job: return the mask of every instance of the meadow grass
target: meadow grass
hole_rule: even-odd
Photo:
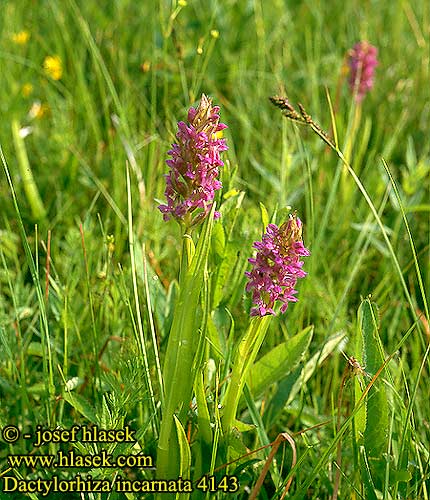
[[[0,38],[1,83],[0,88],[2,163],[0,249],[0,427],[15,426],[23,433],[35,431],[37,424],[50,429],[70,429],[74,425],[136,430],[136,443],[49,443],[35,448],[33,438],[1,443],[0,499],[23,498],[24,492],[5,492],[5,476],[25,479],[76,478],[145,480],[153,477],[167,388],[165,365],[169,336],[175,327],[175,308],[184,290],[181,229],[175,221],[165,222],[157,207],[164,199],[167,150],[175,139],[176,125],[205,92],[220,108],[228,146],[221,175],[223,190],[215,197],[222,219],[193,232],[196,246],[194,307],[186,319],[195,329],[204,369],[194,360],[193,406],[184,396],[182,412],[177,412],[178,448],[172,456],[184,477],[237,475],[240,487],[237,492],[195,490],[192,498],[274,498],[315,499],[428,499],[430,414],[428,409],[430,252],[429,50],[430,6],[427,2],[377,2],[192,1],[98,2],[73,0],[1,1]],[[253,241],[259,240],[269,221],[281,224],[294,209],[304,224],[304,242],[311,252],[304,265],[308,275],[299,285],[298,302],[290,305],[286,313],[272,318],[259,353],[247,350],[253,365],[241,374],[233,432],[225,432],[224,405],[233,366],[242,366],[239,343],[247,330],[251,300],[244,290]],[[143,455],[154,458],[154,467],[76,467],[11,466],[8,455],[54,454],[72,449],[81,454]],[[368,40],[380,50],[374,87],[357,110],[343,71],[346,52],[359,40]],[[267,98],[276,94],[288,97],[296,110],[299,102],[331,139],[328,146],[309,124],[290,121]],[[95,499],[152,498],[150,494],[114,491],[69,493],[67,498]],[[47,69],[47,56],[57,56],[57,74]],[[29,492],[29,498],[42,499],[42,492]]]

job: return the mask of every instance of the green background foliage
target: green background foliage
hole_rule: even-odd
[[[337,445],[342,447],[340,498],[428,498],[429,431],[427,346],[430,338],[428,322],[430,174],[429,133],[429,54],[430,8],[428,2],[390,2],[196,1],[180,2],[154,1],[0,0],[0,114],[0,140],[9,168],[12,186],[2,172],[0,187],[0,426],[11,424],[29,430],[38,424],[67,427],[77,423],[118,429],[129,423],[137,432],[139,450],[155,457],[160,420],[161,368],[177,299],[181,233],[175,222],[165,223],[156,207],[163,198],[166,153],[174,139],[177,124],[204,91],[219,106],[229,148],[222,173],[223,191],[216,196],[222,218],[214,224],[199,314],[203,316],[213,365],[207,369],[204,389],[214,434],[206,459],[219,466],[228,454],[216,441],[220,419],[218,405],[238,341],[246,329],[251,299],[244,292],[247,261],[268,220],[283,223],[291,206],[304,222],[304,242],[311,252],[304,265],[308,275],[299,286],[299,301],[272,321],[256,364],[277,363],[282,352],[291,365],[271,370],[265,365],[264,377],[251,379],[239,406],[244,428],[233,450],[239,456],[272,442],[281,431],[293,434],[299,458],[292,472],[290,448],[280,449],[261,490],[261,498],[278,498],[289,475],[294,478],[289,494],[295,498],[333,498]],[[346,53],[358,40],[368,40],[380,50],[374,88],[364,99],[358,121],[344,70]],[[340,149],[349,151],[350,164],[367,191],[380,223],[338,157],[308,128],[288,122],[267,98],[274,94],[288,95],[292,104],[302,103],[316,122],[332,136],[336,130]],[[239,473],[241,490],[228,498],[247,498],[269,452],[264,450],[228,468]],[[346,380],[341,407],[337,404],[346,362],[338,348],[356,357],[369,373],[358,381]],[[32,444],[21,440],[13,446],[1,443],[1,470],[7,470],[7,453],[32,453]],[[57,81],[45,73],[44,59],[56,55],[62,60],[62,77]],[[386,409],[380,436],[378,421],[363,413],[373,407]],[[186,430],[188,441],[199,426],[194,413]],[[51,471],[20,471],[25,477],[50,477]],[[17,44],[13,37],[24,29],[31,35],[25,44]],[[369,438],[375,435],[380,461],[368,449]],[[133,452],[126,444],[112,446],[112,454]],[[115,471],[96,470],[92,476],[112,478]],[[135,263],[130,260],[130,233],[133,237]],[[366,400],[361,393],[376,374]],[[378,375],[378,368],[389,355],[395,355]],[[133,472],[137,478],[152,476],[150,471]],[[130,169],[131,189],[127,190],[126,163]],[[79,444],[85,453],[95,453],[90,445]],[[327,94],[331,99],[335,120],[333,124]],[[338,413],[344,426],[336,429]],[[29,134],[16,135],[16,126]],[[52,444],[44,452],[56,452]]]

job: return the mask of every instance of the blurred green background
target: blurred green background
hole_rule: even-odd
[[[304,222],[304,239],[313,256],[306,261],[307,279],[300,284],[299,301],[275,322],[266,350],[311,323],[316,327],[310,356],[336,332],[353,339],[357,328],[356,312],[362,298],[371,294],[380,311],[380,335],[388,354],[411,326],[418,328],[403,349],[396,373],[400,400],[411,388],[400,381],[428,375],[428,363],[418,372],[430,337],[428,322],[420,315],[426,308],[400,206],[381,158],[386,161],[399,192],[412,235],[424,291],[430,290],[429,255],[430,168],[429,141],[429,61],[430,3],[418,1],[231,1],[154,1],[0,0],[0,140],[9,168],[43,292],[49,289],[48,322],[52,331],[54,357],[61,361],[63,374],[77,377],[83,393],[96,399],[99,389],[85,385],[95,354],[89,340],[95,331],[103,369],[131,375],[120,363],[134,355],[135,347],[124,341],[130,333],[130,279],[127,214],[126,164],[130,164],[134,228],[139,245],[145,243],[152,310],[144,299],[143,325],[149,332],[152,311],[163,352],[171,317],[180,248],[180,233],[174,222],[164,223],[156,207],[163,198],[166,153],[174,139],[177,124],[204,91],[220,107],[229,149],[222,175],[223,189],[216,201],[224,207],[226,231],[232,219],[232,208],[243,191],[245,195],[230,244],[229,264],[238,272],[225,278],[225,296],[212,313],[213,323],[227,336],[230,312],[234,313],[239,329],[246,321],[250,298],[244,297],[245,271],[253,240],[260,239],[263,227],[260,203],[281,223],[290,205]],[[1,358],[0,386],[4,394],[21,394],[0,410],[2,421],[38,422],[45,418],[42,391],[46,369],[41,355],[39,313],[31,271],[20,237],[20,227],[6,178],[1,179],[0,245],[2,252],[0,320],[4,350]],[[326,132],[333,134],[328,96],[332,101],[340,148],[349,147],[351,162],[380,216],[399,265],[399,271],[362,194],[326,145],[306,128],[287,122],[267,99],[273,94],[287,95],[293,104],[300,102]],[[344,359],[335,355],[328,365],[316,371],[293,409],[286,410],[271,432],[274,436],[284,424],[298,430],[332,411],[331,393],[338,390]],[[354,129],[354,107],[345,67],[348,50],[359,40],[367,40],[379,49],[374,88],[363,101],[360,118]],[[428,422],[428,387],[417,381],[417,422]],[[429,435],[428,425],[419,429],[416,439],[425,448]],[[142,252],[138,257],[141,289],[145,288]],[[428,463],[428,455],[419,450],[414,463]],[[427,466],[416,465],[416,477],[428,475]],[[215,248],[212,253],[212,270],[221,262]],[[64,379],[56,372],[58,392]],[[65,353],[64,331],[70,343]],[[43,205],[38,211],[37,192]]]

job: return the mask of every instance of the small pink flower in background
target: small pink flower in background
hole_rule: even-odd
[[[178,131],[176,135],[178,140],[167,153],[172,157],[165,162],[171,168],[166,176],[166,189],[164,193],[168,203],[159,205],[159,209],[163,214],[164,220],[168,220],[172,217],[180,222],[184,222],[187,227],[191,227],[202,221],[208,214],[212,208],[215,191],[220,189],[222,185],[218,179],[219,169],[224,164],[220,157],[220,153],[228,149],[225,139],[220,138],[219,132],[228,127],[224,124],[219,122],[219,106],[212,106],[212,100],[203,94],[197,108],[191,107],[188,113],[188,124],[181,121],[178,124]],[[219,217],[219,213],[215,211],[215,218]]]
[[[362,101],[366,93],[372,89],[374,81],[374,72],[375,68],[378,64],[377,57],[378,49],[366,41],[362,41],[354,45],[354,46],[348,53],[348,60],[350,71],[349,86],[350,84],[351,91],[356,93],[356,100],[358,103]]]
[[[305,277],[307,273],[302,269],[303,263],[299,257],[311,255],[302,242],[302,222],[293,214],[290,219],[279,227],[274,224],[269,224],[261,241],[254,242],[253,246],[257,251],[255,258],[248,259],[253,266],[251,271],[245,273],[249,280],[246,286],[246,291],[252,291],[252,298],[254,306],[251,310],[251,316],[262,316],[276,314],[273,308],[276,301],[283,302],[280,309],[283,314],[288,307],[288,303],[297,301],[296,279]]]

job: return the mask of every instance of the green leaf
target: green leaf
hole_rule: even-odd
[[[193,454],[194,460],[193,477],[198,478],[205,474],[210,468],[210,458],[214,443],[213,442],[213,437],[209,411],[205,390],[203,370],[200,370],[196,377],[194,389],[197,405],[198,431],[198,438],[193,445]],[[204,497],[200,495],[196,496],[202,498]]]
[[[362,444],[363,437],[365,430],[366,426],[367,414],[367,405],[363,404],[357,411],[354,417],[354,430],[355,440],[358,445],[358,443]],[[358,404],[363,392],[362,386],[358,377],[355,377],[353,382],[354,384],[354,400],[355,406]]]
[[[260,409],[257,406],[249,388],[246,384],[244,387],[244,395],[247,405],[250,416],[255,427],[255,431],[262,446],[268,446],[269,449],[266,449],[263,453],[264,457],[268,457],[270,450],[270,440],[260,413]],[[279,470],[276,460],[271,463],[270,472],[272,480],[274,484],[278,484],[283,481]]]
[[[237,461],[239,461],[248,454],[249,451],[246,446],[243,442],[242,438],[242,434],[234,426],[226,437],[225,441],[226,445],[227,456],[229,460],[231,465],[226,469],[227,474],[232,474],[233,467],[237,466]]]
[[[264,204],[260,202],[259,205],[260,205],[261,217],[262,222],[263,226],[263,230],[265,230],[267,227],[269,223],[269,217],[268,212]]]
[[[163,326],[162,331],[166,332],[170,331],[173,320],[174,312],[175,305],[179,294],[179,286],[178,281],[174,280],[170,283],[166,297],[165,307],[163,313],[163,315],[159,314],[159,317],[163,317],[160,322]],[[158,305],[160,302],[153,302]],[[166,333],[166,338],[168,334]]]
[[[215,254],[220,260],[224,257],[225,243],[225,235],[223,227],[220,223],[214,224],[212,235],[212,247]]]
[[[356,437],[357,442],[364,443],[364,450],[362,457],[363,463],[361,467],[362,481],[367,484],[366,489],[371,496],[370,489],[369,476],[378,489],[382,488],[385,480],[386,460],[383,458],[388,449],[389,431],[389,409],[386,388],[380,378],[389,373],[386,368],[379,373],[378,378],[370,388],[363,406],[357,413],[355,417]],[[378,330],[378,313],[376,305],[366,299],[361,304],[358,311],[359,334],[356,352],[359,357],[362,352],[362,358],[365,364],[365,368],[372,376],[378,372],[385,358]],[[362,391],[356,380],[355,385],[355,392],[356,404],[361,397]]]
[[[98,421],[95,409],[85,398],[78,394],[69,392],[63,392],[63,399],[69,403],[75,410],[89,420],[92,424],[98,424]]]
[[[176,411],[180,416],[180,420],[185,420],[191,398],[196,370],[192,370],[196,350],[199,343],[195,336],[198,331],[197,327],[199,319],[195,312],[199,309],[199,302],[200,294],[203,288],[206,265],[211,238],[215,205],[213,204],[212,209],[203,226],[196,249],[192,254],[188,270],[184,266],[181,270],[180,289],[178,299],[176,303],[172,325],[169,337],[163,371],[165,394],[163,413],[158,444],[157,463],[157,473],[160,478],[178,477],[178,465],[176,461],[177,441],[173,426]],[[184,241],[183,252],[187,251],[189,235],[184,235]]]
[[[178,418],[174,414],[174,419],[176,427],[177,436],[179,444],[180,453],[179,470],[179,477],[186,479],[190,479],[191,457],[191,453],[188,441],[187,440],[185,432],[181,423]],[[189,498],[189,494],[184,493],[180,494],[176,494],[176,498],[186,499]]]
[[[249,375],[249,371],[252,367],[255,359],[265,337],[271,318],[271,315],[260,318],[252,318],[245,333],[238,343],[234,358],[233,366],[231,375],[227,389],[223,399],[224,410],[223,419],[223,428],[225,433],[228,433],[233,424],[244,385]]]
[[[369,465],[368,458],[366,455],[366,451],[364,447],[361,447],[360,452],[360,462],[361,476],[364,487],[366,494],[365,498],[368,500],[378,500],[375,490],[374,482],[373,481],[371,471]]]
[[[27,153],[25,142],[20,133],[21,126],[15,118],[12,122],[12,135],[16,153],[16,158],[18,167],[21,177],[25,195],[30,206],[33,217],[38,221],[43,220],[46,216],[46,211],[36,183],[31,168]]]
[[[214,353],[213,355],[217,358],[221,358],[222,356],[223,349],[220,343],[217,327],[211,314],[208,318],[207,325],[206,324],[207,330],[206,334],[207,336],[207,340],[211,346]]]
[[[161,281],[158,277],[156,271],[151,266],[150,262],[146,258],[146,271],[144,265],[145,257],[143,253],[143,249],[141,245],[134,245],[135,260],[136,266],[136,273],[143,281],[146,272],[148,276],[148,286],[151,303],[158,305],[154,309],[154,314],[162,326],[163,331],[167,330],[165,322],[168,314],[165,314],[169,306],[168,302],[172,297],[167,295],[170,293],[174,295],[176,282],[172,281],[167,293]],[[138,240],[138,236],[136,235],[134,240]]]
[[[39,342],[30,342],[30,343],[27,350],[27,354],[30,356],[34,356],[43,357],[44,352],[43,351],[43,347],[41,343]]]
[[[368,394],[366,404],[366,425],[364,435],[364,443],[368,457],[380,458],[388,449],[389,411],[386,390],[384,384],[378,381],[373,385]],[[377,311],[376,306],[366,299],[361,305],[359,309],[360,329],[363,345],[363,358],[366,364],[366,370],[372,374],[376,373],[384,361],[383,351],[381,341],[379,337],[377,321]],[[380,377],[387,371],[382,370]]]
[[[2,346],[3,350],[6,354],[9,362],[13,362],[12,363],[14,367],[14,355],[12,352],[11,346],[10,346],[8,338],[6,337],[4,328],[0,327],[0,343]],[[15,347],[14,345],[14,349],[15,351]]]
[[[411,480],[412,478],[412,473],[408,470],[403,470],[405,469],[399,470],[395,469],[391,469],[390,472],[390,478],[392,482],[407,482]]]
[[[21,475],[21,474],[15,467],[14,471],[14,475],[20,480],[26,480],[28,481],[25,476]],[[40,497],[37,496],[33,493],[29,492],[25,494],[27,495],[33,500],[39,500]]]
[[[203,376],[203,372],[201,370],[196,377],[195,384],[195,392],[197,405],[198,417],[199,428],[199,432],[203,440],[207,443],[212,443],[212,430],[210,424],[210,416],[205,393]]]
[[[262,395],[268,386],[279,381],[291,372],[298,364],[307,350],[313,335],[313,326],[309,326],[284,343],[278,345],[254,364],[249,376],[248,385],[253,395],[257,398]]]
[[[223,259],[217,266],[217,267],[213,281],[213,290],[212,309],[217,308],[221,301],[226,299],[233,292],[229,289],[236,284],[230,277],[237,259],[237,253],[240,247],[234,242],[230,242],[226,245]]]
[[[27,388],[28,393],[36,395],[36,394],[40,396],[44,394],[45,390],[45,386],[44,382],[40,381],[33,384]]]
[[[273,397],[268,405],[265,415],[265,419],[268,426],[277,421],[279,415],[286,405],[290,405],[303,386],[311,377],[315,371],[338,346],[344,337],[344,333],[337,333],[327,339],[324,344],[311,358],[303,367],[299,366],[282,380],[278,384],[277,390]]]
[[[327,339],[322,348],[314,354],[310,360],[306,363],[303,369],[297,377],[289,395],[288,399],[285,404],[289,404],[300,391],[302,387],[311,377],[317,368],[320,367],[325,360],[332,352],[336,350],[339,344],[344,338],[344,333],[337,333]]]
[[[255,426],[256,425],[243,422],[237,419],[235,419],[234,422],[234,427],[241,433],[252,431],[256,430],[255,429]]]
[[[204,273],[210,242],[213,220],[213,208],[206,220],[199,238],[195,253],[189,268],[184,274],[184,278],[181,282],[179,296],[176,304],[172,326],[170,333],[163,373],[166,390],[170,392],[172,412],[176,410],[177,406],[185,401],[191,393],[193,381],[190,377],[192,364],[196,345],[195,339],[196,311],[198,307],[200,294],[203,284]]]

